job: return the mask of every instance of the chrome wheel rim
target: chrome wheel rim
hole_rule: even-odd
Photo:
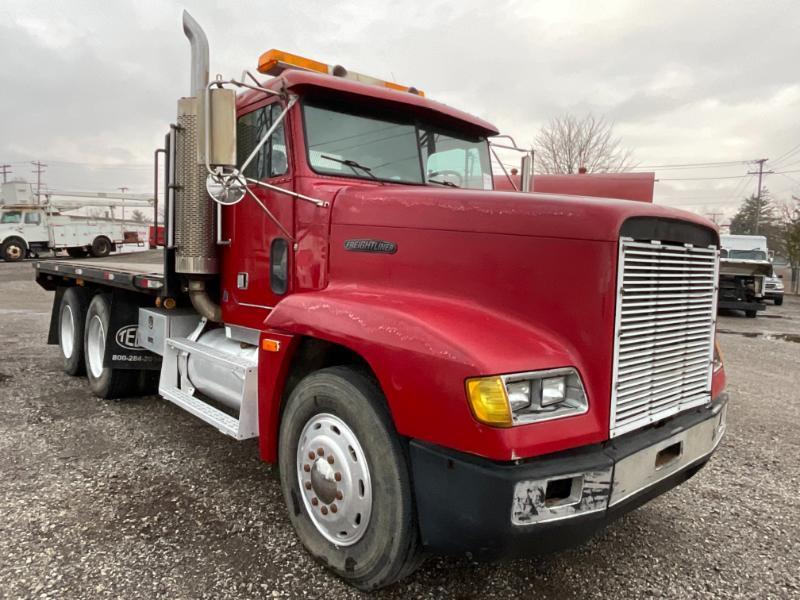
[[[72,357],[75,345],[75,330],[74,319],[71,307],[67,303],[61,308],[60,323],[60,343],[63,356],[68,359]]]
[[[300,490],[306,510],[317,530],[329,541],[338,546],[349,546],[356,543],[366,532],[371,514],[372,494],[369,467],[361,445],[353,432],[346,423],[333,414],[321,413],[312,417],[305,425],[300,436],[297,453],[297,473]]]
[[[99,378],[103,374],[103,360],[105,349],[105,333],[102,321],[98,315],[94,315],[88,325],[87,344],[86,353],[89,365],[89,369],[94,378]]]
[[[8,247],[7,252],[9,258],[14,259],[18,259],[22,256],[22,251],[20,247],[16,245],[12,245]]]

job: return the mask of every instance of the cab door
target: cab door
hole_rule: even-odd
[[[30,210],[24,212],[24,218],[25,230],[29,243],[33,242],[50,243],[49,230],[45,221],[44,211]]]
[[[223,231],[226,245],[222,253],[223,265],[221,299],[224,322],[260,329],[264,320],[272,309],[289,291],[289,263],[294,232],[294,202],[292,197],[254,184],[248,184],[249,193],[236,205],[223,208]],[[244,172],[247,177],[292,190],[292,181],[286,137],[287,116]],[[280,101],[275,100],[252,109],[248,107],[241,111],[237,120],[237,157],[240,168],[284,109]]]

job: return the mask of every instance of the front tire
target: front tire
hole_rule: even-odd
[[[745,312],[745,316],[748,318],[756,318],[757,314],[757,311],[755,310],[747,310],[743,312]]]
[[[774,300],[774,305],[777,306],[781,306],[783,303],[783,296],[779,296],[781,297],[776,297]]]
[[[419,537],[406,454],[389,415],[382,392],[371,378],[348,367],[332,367],[313,373],[301,381],[293,391],[284,408],[279,436],[279,461],[281,485],[292,523],[301,542],[314,557],[351,584],[363,590],[371,590],[388,585],[408,575],[421,564]]]
[[[90,303],[86,315],[84,329],[84,347],[86,371],[90,389],[97,397],[108,399],[136,395],[138,388],[136,378],[138,374],[135,370],[114,369],[104,366],[106,341],[111,321],[111,304],[108,294],[96,294]]]
[[[27,246],[23,239],[21,239],[16,237],[5,240],[0,248],[0,256],[7,262],[16,262],[25,258],[27,253]]]
[[[59,344],[64,362],[64,370],[68,375],[77,376],[85,374],[84,339],[84,326],[88,303],[88,295],[85,289],[78,287],[71,287],[66,289],[62,297],[59,309],[59,320],[58,324]]]

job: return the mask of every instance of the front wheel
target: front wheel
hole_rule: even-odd
[[[745,312],[745,316],[748,318],[756,318],[757,314],[757,311],[755,310],[747,310],[743,312]]]
[[[19,238],[10,238],[4,242],[0,248],[0,256],[7,262],[15,262],[25,258],[27,251],[27,247],[24,241]]]
[[[281,422],[279,444],[279,461],[281,485],[292,523],[302,543],[313,556],[351,584],[363,590],[371,590],[388,585],[410,574],[421,562],[419,538],[406,454],[389,415],[382,392],[371,378],[348,367],[332,367],[309,375],[298,384],[287,401]]]
[[[774,299],[774,305],[777,306],[781,306],[783,303],[783,296],[779,296]]]

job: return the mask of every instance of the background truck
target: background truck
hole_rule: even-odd
[[[37,256],[41,252],[66,250],[71,257],[93,256],[98,257],[106,256],[123,244],[143,244],[147,235],[147,226],[128,222],[82,216],[62,212],[62,209],[90,206],[108,206],[109,202],[126,195],[103,194],[82,192],[55,192],[60,196],[78,196],[82,199],[78,204],[59,198],[58,202],[52,198],[53,194],[43,195],[41,201],[31,193],[29,184],[22,182],[9,182],[3,184],[0,200],[0,258],[6,261],[18,261],[29,255]],[[149,204],[138,197],[128,197],[128,202],[141,207]]]
[[[768,250],[766,237],[747,235],[721,235],[721,250],[718,309],[744,310],[746,316],[753,318],[757,316],[757,312],[766,308],[764,301],[766,290],[766,279],[773,275],[773,267]]]
[[[200,25],[184,13],[184,29],[192,45],[191,96],[178,100],[178,116],[159,152],[166,166],[165,248],[157,251],[98,259],[36,262],[36,281],[55,294],[49,341],[60,345],[67,373],[86,375],[93,394],[107,399],[152,391],[237,440],[257,437],[262,460],[277,463],[290,521],[306,550],[337,574],[362,590],[385,586],[413,572],[426,552],[471,553],[478,557],[523,556],[580,542],[610,521],[692,477],[709,460],[725,431],[725,374],[714,344],[719,237],[712,223],[695,215],[642,202],[494,191],[489,139],[499,133],[492,124],[425,97],[420,91],[272,49],[259,58],[259,71],[271,79],[208,80],[208,45]]]

